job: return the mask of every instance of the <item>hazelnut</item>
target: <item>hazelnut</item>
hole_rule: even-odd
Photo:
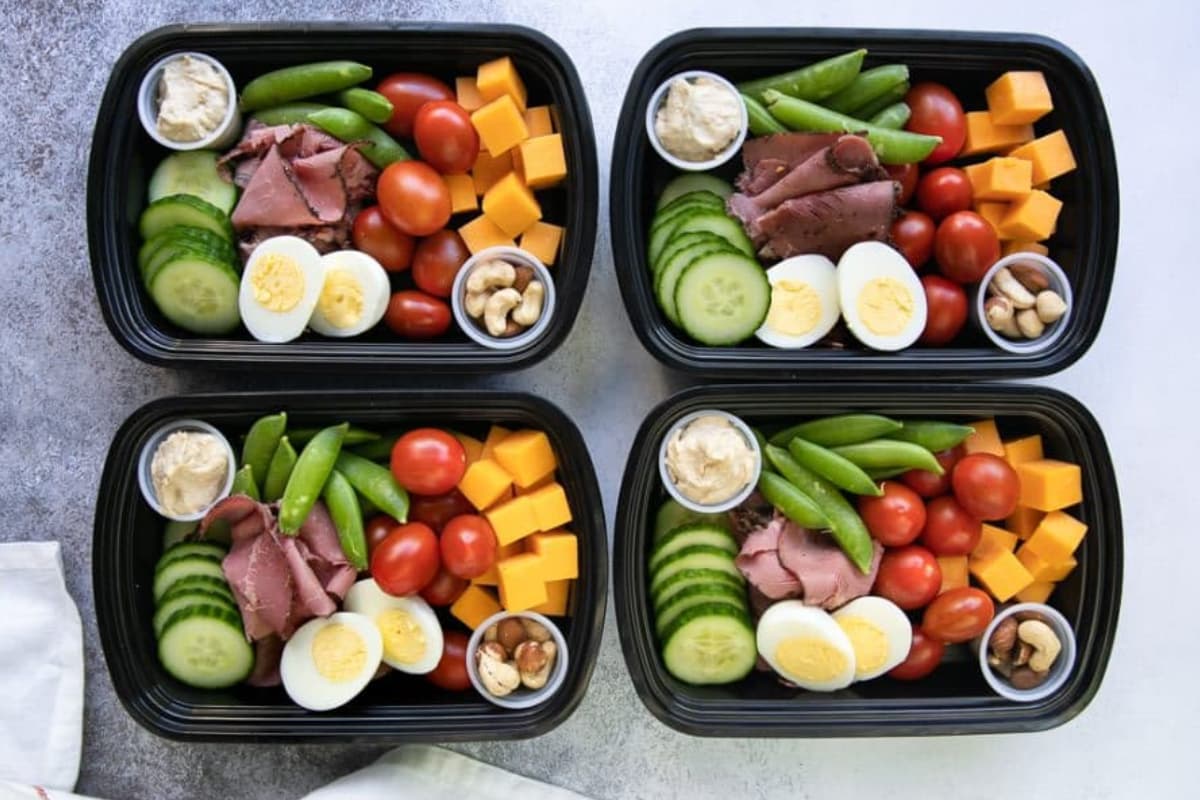
[[[1037,672],[1027,666],[1021,666],[1014,669],[1009,677],[1009,681],[1014,688],[1020,690],[1026,690],[1034,688],[1038,686],[1044,682],[1049,674],[1045,672]]]
[[[498,642],[509,652],[515,652],[518,646],[528,638],[519,617],[508,617],[498,622]]]

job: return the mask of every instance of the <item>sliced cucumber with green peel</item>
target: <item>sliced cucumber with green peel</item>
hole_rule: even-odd
[[[229,265],[215,258],[196,255],[185,255],[162,265],[155,273],[149,287],[150,293],[159,309],[170,321],[191,332],[201,334],[219,334],[231,332],[241,322],[238,302],[239,278]]]
[[[188,226],[174,226],[157,234],[142,244],[138,254],[138,265],[145,279],[149,264],[154,262],[159,253],[168,246],[188,245],[202,252],[210,252],[235,266],[241,265],[236,251],[230,243],[220,236],[207,229]]]
[[[694,191],[680,196],[655,210],[655,219],[662,218],[683,205],[701,205],[721,210],[725,210],[725,200],[717,194],[707,191]]]
[[[167,622],[176,612],[186,608],[202,606],[228,610],[237,613],[237,607],[218,593],[206,592],[195,590],[187,593],[178,593],[171,598],[160,603],[153,617],[153,625],[156,637],[161,636]]]
[[[745,581],[734,562],[734,556],[723,549],[706,545],[694,545],[680,550],[665,558],[652,573],[650,581],[650,593],[653,597],[674,576],[686,570],[697,569],[706,569],[724,572],[740,581]]]
[[[197,227],[209,230],[232,244],[235,240],[233,229],[228,215],[218,207],[198,197],[186,194],[176,194],[159,199],[151,203],[143,212],[139,221],[139,229],[141,237],[147,240],[172,227],[179,226]]]
[[[724,216],[724,210],[710,205],[702,201],[683,200],[680,204],[656,216],[651,224],[648,248],[648,261],[652,266],[659,262],[663,252],[675,234],[676,229],[691,215],[702,214]]]
[[[198,541],[194,542],[181,542],[165,550],[157,563],[156,572],[170,563],[183,558],[195,556],[213,558],[221,561],[227,553],[227,548],[222,545],[206,541]]]
[[[771,287],[761,266],[752,258],[720,251],[697,259],[686,267],[675,286],[674,302],[680,325],[688,334],[703,344],[716,346],[737,344],[751,337],[766,318],[771,298]]]
[[[694,606],[679,614],[662,635],[664,664],[669,672],[678,679],[693,685],[722,684],[734,682],[744,678],[753,668],[758,657],[754,629],[747,613],[734,606],[721,603],[707,603]]]
[[[728,528],[728,523],[726,515],[722,513],[714,514],[707,514],[690,510],[686,508],[673,498],[669,498],[661,505],[656,513],[652,540],[656,541],[666,534],[686,524],[703,523],[714,525],[722,525]]]
[[[217,167],[218,153],[207,150],[192,150],[173,153],[162,160],[153,173],[148,184],[149,202],[176,195],[191,195],[206,201],[226,214],[232,212],[237,200],[237,187],[230,181],[221,176]]]
[[[168,520],[164,526],[163,539],[163,549],[164,551],[175,545],[188,539],[195,533],[199,526],[199,521],[184,521]]]
[[[236,605],[236,599],[223,574],[220,578],[209,575],[192,574],[181,578],[173,582],[170,586],[161,596],[156,598],[156,602],[163,604],[180,595],[194,592],[215,594],[224,598],[230,603]]]
[[[749,613],[747,600],[744,589],[737,589],[726,584],[712,583],[712,584],[692,586],[685,590],[674,594],[669,604],[656,611],[655,624],[656,633],[660,636],[671,627],[675,620],[689,609],[699,605],[712,604],[728,605],[745,614]]]
[[[727,245],[726,240],[715,234],[705,231],[699,231],[672,237],[664,248],[658,260],[651,265],[655,280],[663,265],[671,261],[679,251],[697,244],[708,244],[714,246]]]
[[[694,232],[708,232],[716,234],[726,241],[731,247],[751,258],[755,257],[755,251],[752,243],[745,233],[741,223],[723,212],[716,212],[710,209],[700,209],[689,214],[678,222],[672,232],[672,238]]]
[[[704,243],[676,251],[672,257],[663,259],[663,267],[656,272],[654,290],[656,299],[662,311],[675,326],[681,325],[675,299],[675,294],[679,279],[692,263],[708,256],[725,253],[741,256],[722,240],[715,243]]]
[[[706,173],[684,173],[672,179],[664,188],[657,201],[657,208],[661,209],[680,196],[697,191],[706,191],[715,194],[723,200],[733,193],[733,186],[726,181]]]
[[[211,605],[195,605],[178,610],[163,623],[158,649],[159,659],[166,671],[182,682],[197,688],[224,688],[234,685],[248,677],[254,665],[254,650],[245,637],[241,619],[237,612]]]
[[[201,556],[190,556],[172,562],[155,571],[153,582],[153,592],[156,603],[160,600],[169,589],[179,580],[194,576],[204,576],[225,580],[220,560]]]
[[[690,546],[703,545],[712,546],[725,551],[734,556],[739,552],[737,542],[727,528],[713,525],[701,524],[683,525],[667,534],[654,545],[647,567],[651,573],[671,555]]]

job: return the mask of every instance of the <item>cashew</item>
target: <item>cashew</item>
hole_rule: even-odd
[[[1062,648],[1061,642],[1051,627],[1040,620],[1030,620],[1020,623],[1018,629],[1018,639],[1032,646],[1034,651],[1030,657],[1028,663],[1029,668],[1036,672],[1045,673],[1049,670],[1060,653]]]
[[[1006,296],[998,295],[988,299],[985,304],[985,315],[990,328],[1010,338],[1020,338],[1021,333],[1016,324],[1012,302]]]
[[[1045,330],[1045,326],[1039,317],[1035,309],[1031,308],[1027,308],[1017,312],[1015,320],[1020,333],[1028,339],[1035,339],[1041,336]]]
[[[1036,309],[1038,317],[1043,323],[1048,325],[1060,319],[1067,312],[1067,305],[1059,294],[1050,290],[1039,292],[1036,298]]]
[[[502,337],[507,326],[507,318],[510,311],[520,305],[522,301],[522,295],[514,289],[504,288],[491,295],[486,302],[484,312],[484,318],[487,331],[491,336]]]
[[[1008,268],[1016,280],[1031,293],[1036,294],[1049,288],[1050,284],[1048,276],[1039,265],[1031,263],[1022,262],[1014,264]]]
[[[553,641],[539,643],[532,641],[527,641],[518,648],[518,663],[522,683],[528,688],[536,690],[545,687],[553,667],[557,653],[557,647]]]
[[[1035,296],[1016,279],[1008,268],[1000,268],[992,279],[992,284],[1005,296],[1010,300],[1015,308],[1020,309],[1032,308],[1035,304]]]
[[[534,280],[529,283],[522,296],[521,304],[512,312],[512,319],[519,324],[526,326],[531,326],[536,323],[541,314],[545,288],[541,282]]]
[[[466,282],[466,296],[464,300],[464,308],[470,317],[477,319],[485,314],[487,301],[496,289],[511,287],[516,279],[515,269],[507,262],[498,260],[481,263],[473,269]]]
[[[491,694],[498,697],[507,696],[521,685],[521,677],[516,667],[512,664],[504,660],[496,658],[495,653],[486,646],[478,650],[476,654],[479,677],[485,688]],[[488,643],[498,647],[498,643]]]

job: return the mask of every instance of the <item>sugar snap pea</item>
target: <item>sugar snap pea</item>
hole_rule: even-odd
[[[356,62],[341,60],[305,64],[281,69],[263,74],[246,84],[241,93],[240,106],[244,112],[275,106],[292,101],[338,91],[368,80],[372,74],[372,67]]]
[[[322,492],[322,496],[333,520],[342,550],[350,564],[360,571],[367,569],[367,548],[363,523],[363,514],[356,492],[344,476],[335,469],[329,475]]]
[[[751,426],[750,429],[759,447],[762,458],[762,469],[765,471],[773,471],[773,468],[765,458],[765,449],[768,443],[765,437],[760,430],[756,427]]]
[[[911,115],[911,108],[903,101],[890,105],[870,118],[870,123],[879,127],[898,130],[904,127]]]
[[[411,158],[406,149],[382,129],[373,124],[361,115],[349,109],[330,107],[309,115],[307,119],[311,123],[344,142],[366,142],[361,147],[362,154],[376,166],[383,168],[394,162],[407,160]]]
[[[815,101],[828,97],[846,86],[858,75],[867,51],[863,48],[810,64],[796,70],[742,83],[738,87],[741,92],[763,102],[765,92],[772,90],[794,97]]]
[[[381,124],[389,120],[393,112],[393,105],[387,97],[377,92],[359,87],[352,87],[336,93],[335,97],[341,105],[359,114],[371,122]]]
[[[280,502],[279,527],[284,534],[291,535],[296,533],[307,517],[324,486],[340,452],[343,439],[349,426],[347,422],[320,430],[302,449],[286,485]]]
[[[407,521],[409,502],[408,494],[398,483],[389,469],[360,456],[347,452],[343,452],[337,457],[336,468],[364,498],[369,500],[382,511],[402,523]]]
[[[793,438],[799,437],[813,443],[826,447],[831,447],[871,440],[901,430],[903,426],[901,422],[875,414],[845,414],[814,419],[783,429],[769,438],[770,443],[785,448]]]
[[[872,479],[877,481],[881,481],[897,477],[910,470],[905,467],[889,467],[887,468],[874,468],[865,470]]]
[[[356,445],[372,442],[380,438],[380,434],[369,430],[351,425],[347,429],[343,442],[343,446]],[[288,437],[294,446],[302,446],[312,439],[322,429],[316,428],[293,428],[288,431]]]
[[[904,467],[910,469],[923,469],[931,471],[938,475],[943,474],[944,470],[933,454],[925,448],[913,443],[889,439],[878,439],[873,441],[852,444],[834,448],[834,451],[849,461],[865,469],[877,469],[893,467]]]
[[[255,500],[260,500],[260,494],[252,474],[252,469],[250,465],[246,464],[235,473],[230,492],[231,495],[245,495]]]
[[[396,442],[402,434],[401,432],[390,432],[383,434],[375,440],[356,445],[350,448],[350,452],[372,461],[388,461]]]
[[[821,104],[828,109],[842,113],[849,114],[884,95],[898,85],[907,82],[909,74],[906,66],[902,64],[888,64],[860,72],[851,83],[841,90],[823,100]]]
[[[747,112],[749,132],[755,136],[761,136],[787,132],[786,128],[776,120],[758,100],[744,92],[741,96]]]
[[[854,494],[877,496],[882,494],[880,488],[862,469],[833,451],[797,437],[791,440],[787,448],[790,454],[802,465],[811,470],[839,488]]]
[[[814,501],[787,480],[774,472],[764,470],[760,475],[757,488],[764,498],[789,519],[802,527],[815,530],[827,530],[830,526],[829,520]]]
[[[256,111],[252,116],[262,123],[269,126],[298,124],[307,122],[308,115],[330,107],[321,103],[298,101]]]
[[[269,465],[282,437],[286,431],[287,417],[285,411],[262,417],[255,421],[247,433],[242,447],[241,464],[251,466],[253,479],[256,485],[262,486],[266,479]]]
[[[885,438],[913,443],[935,453],[944,450],[952,448],[963,442],[975,430],[969,426],[937,421],[905,421],[900,431],[887,434]]]
[[[904,100],[912,86],[906,81],[895,86],[874,100],[847,113],[854,118],[868,120],[878,114],[886,108]]]
[[[297,454],[286,435],[279,440],[278,447],[273,455],[264,481],[262,485],[262,501],[269,503],[276,502],[281,498],[297,461]]]

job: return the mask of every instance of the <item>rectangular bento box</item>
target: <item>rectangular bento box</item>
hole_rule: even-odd
[[[918,379],[1027,377],[1057,372],[1080,358],[1096,339],[1108,301],[1116,260],[1119,211],[1116,164],[1110,127],[1098,86],[1084,61],[1062,43],[1039,35],[916,30],[715,28],[686,30],[660,42],[644,56],[632,76],[621,111],[614,145],[610,191],[610,219],[616,268],[625,304],[634,328],[647,350],[667,366],[717,377],[773,379],[801,375],[858,379],[914,377]],[[735,82],[776,74],[859,48],[867,48],[866,67],[896,62],[908,65],[912,81],[932,80],[945,84],[961,98],[966,111],[985,108],[984,87],[1008,70],[1040,70],[1045,74],[1055,109],[1036,124],[1038,136],[1060,128],[1065,129],[1079,167],[1053,182],[1053,194],[1064,202],[1050,254],[1065,270],[1074,290],[1074,314],[1064,334],[1040,353],[1012,354],[990,345],[981,332],[968,326],[954,347],[912,347],[900,353],[874,352],[854,345],[845,349],[818,345],[792,350],[773,349],[752,340],[741,346],[709,347],[697,344],[670,323],[656,303],[646,248],[656,199],[675,170],[656,154],[645,132],[646,108],[656,88],[672,75],[690,69],[711,70]],[[715,173],[731,182],[741,165],[736,157]]]
[[[281,24],[178,24],[153,30],[130,45],[114,65],[98,112],[89,161],[87,212],[93,279],[106,324],[118,342],[137,358],[157,365],[217,368],[296,369],[317,365],[332,369],[410,366],[437,372],[483,372],[525,368],[552,353],[567,336],[582,302],[594,248],[598,184],[594,136],[586,98],[570,56],[544,34],[524,27],[492,24],[414,23],[365,24],[313,23]],[[487,350],[453,329],[438,341],[403,340],[380,325],[366,335],[345,339],[328,339],[310,333],[283,345],[256,341],[243,328],[223,337],[205,337],[188,333],[169,322],[154,305],[137,275],[138,217],[146,203],[147,183],[157,160],[168,152],[149,138],[138,120],[138,88],[147,70],[163,57],[179,51],[199,51],[217,58],[230,72],[237,86],[269,70],[321,60],[352,59],[374,66],[374,82],[395,70],[431,73],[453,83],[454,75],[473,74],[481,62],[510,55],[533,100],[555,108],[557,129],[562,132],[568,177],[557,187],[538,191],[546,218],[567,228],[553,273],[558,301],[547,329],[534,341],[513,351]]]
[[[880,384],[795,386],[736,384],[685,390],[654,408],[639,430],[628,461],[620,493],[614,545],[614,594],[621,645],[639,697],[655,716],[678,731],[701,736],[776,737],[896,736],[1037,731],[1061,725],[1083,711],[1100,687],[1113,643],[1120,604],[1123,555],[1122,527],[1115,475],[1103,436],[1093,416],[1073,398],[1048,388],[1012,385],[956,385],[902,388]],[[658,461],[660,443],[675,421],[700,409],[722,409],[770,432],[807,417],[866,411],[890,416],[967,422],[992,416],[1013,436],[1042,434],[1046,455],[1081,465],[1083,494],[1080,516],[1089,531],[1076,555],[1079,565],[1054,591],[1048,603],[1060,611],[1074,629],[1078,647],[1075,665],[1065,685],[1044,700],[1019,705],[992,694],[966,644],[948,648],[945,660],[930,677],[908,683],[883,677],[828,694],[786,688],[769,673],[756,671],[738,683],[721,686],[690,686],[670,676],[663,665],[647,595],[649,536],[657,508],[668,496],[661,484]]]
[[[603,509],[591,459],[578,429],[564,413],[547,401],[520,393],[451,391],[397,391],[389,392],[307,392],[211,394],[157,399],[134,412],[114,435],[99,488],[93,543],[93,580],[98,629],[116,694],[134,719],[153,733],[173,739],[200,741],[454,741],[520,738],[544,734],[566,720],[582,699],[594,666],[603,626],[607,575],[607,545]],[[174,419],[198,418],[218,427],[233,443],[259,416],[285,409],[295,426],[318,426],[344,420],[378,430],[442,424],[472,435],[484,435],[491,423],[544,430],[559,459],[559,478],[575,516],[571,527],[578,537],[579,578],[573,582],[567,617],[555,618],[566,639],[570,658],[564,683],[547,701],[522,711],[497,708],[472,691],[455,693],[436,688],[422,678],[395,673],[371,684],[356,699],[336,710],[314,714],[292,703],[282,687],[256,688],[242,684],[224,691],[188,688],[170,676],[159,663],[151,620],[155,609],[151,581],[162,547],[163,519],[153,512],[139,492],[137,458],[155,428]]]

